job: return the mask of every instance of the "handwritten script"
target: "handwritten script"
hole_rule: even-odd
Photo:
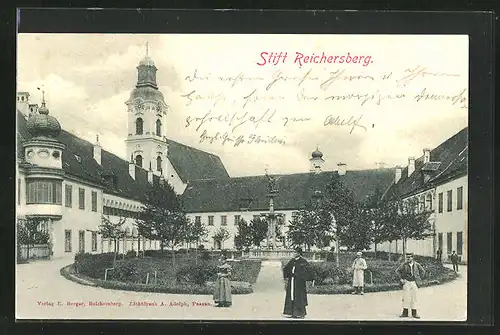
[[[262,68],[258,65],[255,72],[249,73],[238,71],[229,74],[221,69],[220,73],[196,68],[184,76],[183,91],[180,95],[186,114],[184,121],[185,128],[198,134],[200,143],[207,143],[225,146],[264,145],[285,145],[294,141],[294,135],[301,129],[318,129],[323,127],[329,131],[355,135],[365,133],[376,127],[378,115],[392,109],[404,114],[406,110],[426,112],[433,109],[437,112],[443,107],[461,109],[468,109],[468,96],[467,87],[456,84],[461,75],[433,69],[431,66],[419,65],[393,70],[377,72],[368,67],[346,68],[337,68],[333,66],[320,70],[315,67],[285,70],[258,71]]]

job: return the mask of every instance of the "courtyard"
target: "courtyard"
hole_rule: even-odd
[[[279,261],[264,261],[252,295],[233,295],[233,307],[224,309],[213,307],[211,295],[188,295],[136,292],[112,290],[82,285],[68,280],[60,275],[60,269],[71,263],[71,260],[53,260],[17,265],[16,294],[16,318],[23,319],[133,319],[173,320],[177,319],[196,320],[290,320],[281,316],[284,298],[284,290]],[[343,295],[308,295],[309,303],[306,320],[341,321],[402,321],[399,317],[401,310],[401,291],[390,291],[386,292],[368,293],[363,296]],[[419,312],[422,317],[419,321],[465,321],[467,306],[467,266],[459,266],[460,276],[454,281],[440,285],[419,289]],[[409,318],[404,320],[412,323],[416,320]]]

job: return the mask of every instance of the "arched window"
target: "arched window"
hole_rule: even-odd
[[[159,155],[157,158],[157,165],[156,167],[157,171],[161,171],[162,169],[162,159]]]
[[[137,166],[142,167],[143,160],[141,155],[137,155],[135,159],[135,162]]]
[[[161,132],[161,122],[162,121],[158,120],[156,122],[156,134],[157,136],[161,136],[162,135]]]
[[[142,118],[137,118],[136,123],[136,134],[138,135],[142,135],[143,133],[143,122]]]

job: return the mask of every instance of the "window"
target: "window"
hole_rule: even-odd
[[[458,255],[462,255],[463,251],[463,233],[461,232],[457,232],[457,246],[456,251]]]
[[[161,171],[162,169],[162,160],[160,156],[158,156],[156,162],[156,169],[157,171]]]
[[[142,118],[137,118],[136,123],[136,135],[142,135],[143,133],[143,122]]]
[[[79,252],[85,252],[85,231],[81,230],[79,232]]]
[[[227,224],[227,216],[225,215],[221,215],[221,226],[226,226]]]
[[[452,210],[452,190],[448,190],[450,191],[447,191],[447,212],[451,212]]]
[[[447,253],[450,254],[451,254],[452,250],[452,233],[450,232],[448,233],[447,234]]]
[[[209,226],[213,226],[214,224],[214,216],[208,216],[208,224]]]
[[[161,122],[162,121],[158,120],[156,122],[156,134],[157,136],[161,136]]]
[[[72,207],[72,186],[70,185],[65,185],[65,206],[68,207]]]
[[[197,225],[201,225],[201,216],[195,216],[195,224]]]
[[[97,232],[92,232],[92,251],[97,251]]]
[[[53,204],[62,205],[62,181],[44,180],[31,180],[27,182],[27,195],[26,204]]]
[[[239,223],[241,219],[241,216],[239,215],[235,215],[234,218],[234,224],[236,227]]]
[[[71,230],[65,230],[65,252],[71,252],[72,250],[72,245]]]
[[[81,188],[79,188],[79,209],[85,209],[85,189]]]
[[[462,186],[457,188],[457,210],[459,210],[463,209],[463,188]]]
[[[137,155],[135,159],[135,163],[137,166],[142,167],[143,161],[142,157],[141,155]]]
[[[443,211],[443,193],[439,193],[438,196],[438,213],[442,213]]]
[[[97,193],[96,191],[92,191],[91,195],[92,205],[92,210],[93,212],[97,212]]]
[[[438,247],[442,252],[443,250],[443,233],[438,233]]]
[[[17,195],[18,199],[17,200],[17,204],[20,205],[21,189],[21,181],[22,180],[18,179],[17,188]]]

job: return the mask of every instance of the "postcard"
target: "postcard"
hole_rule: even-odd
[[[459,321],[467,320],[469,36],[465,35],[241,34],[22,34],[18,34],[17,75],[16,319],[198,320]]]

